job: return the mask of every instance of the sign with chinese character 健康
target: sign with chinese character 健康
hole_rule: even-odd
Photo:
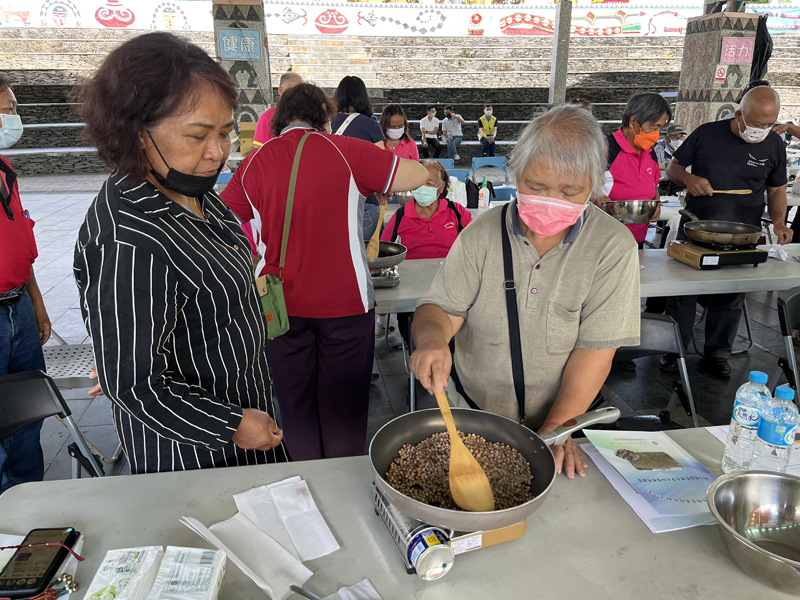
[[[720,63],[725,64],[751,64],[753,60],[753,56],[755,37],[725,37],[723,40]]]
[[[217,39],[220,59],[225,60],[233,60],[258,61],[262,60],[262,32],[258,29],[249,29],[219,28],[217,31]]]

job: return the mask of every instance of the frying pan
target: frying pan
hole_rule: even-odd
[[[704,243],[735,246],[742,246],[756,243],[762,235],[762,231],[760,227],[741,223],[725,221],[713,221],[707,220],[701,221],[692,213],[686,210],[680,210],[679,213],[693,220],[683,225],[684,233],[692,240]]]
[[[521,522],[538,509],[549,493],[556,476],[555,459],[548,446],[562,444],[571,433],[592,424],[615,422],[621,414],[618,409],[610,407],[589,412],[567,422],[550,433],[540,436],[516,421],[484,411],[460,408],[451,408],[457,430],[482,436],[489,442],[502,442],[519,451],[529,463],[533,477],[531,485],[532,499],[516,507],[488,512],[471,512],[451,510],[428,505],[406,496],[387,483],[384,477],[403,444],[416,444],[434,434],[445,430],[444,421],[438,408],[407,413],[387,423],[375,435],[370,443],[369,456],[376,486],[393,505],[407,515],[429,524],[458,531],[485,531],[500,528]]]
[[[400,264],[406,257],[407,248],[401,244],[392,242],[381,241],[379,247],[379,257],[367,259],[368,267],[371,270],[387,268]]]

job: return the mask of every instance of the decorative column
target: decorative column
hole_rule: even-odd
[[[572,6],[572,0],[556,0],[557,4],[554,31],[548,103],[552,105],[564,103],[566,99],[566,89],[569,54],[570,33]]]
[[[731,117],[737,108],[733,100],[749,82],[758,20],[758,15],[754,13],[722,12],[689,19],[684,41],[683,60],[677,99],[675,122],[690,131],[702,124]]]
[[[235,117],[237,134],[240,121],[255,122],[273,101],[267,37],[262,0],[212,0],[215,38],[217,56],[223,66],[231,75],[237,83],[240,90],[239,101],[239,109]]]
[[[569,29],[572,22],[572,0],[556,0],[556,21],[554,26],[553,45],[553,58],[550,64],[550,91],[546,99],[549,104],[561,104],[567,101],[567,70],[569,66]]]

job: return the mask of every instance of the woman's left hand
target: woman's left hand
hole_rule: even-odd
[[[588,466],[584,459],[580,450],[570,436],[563,445],[551,447],[555,458],[557,474],[563,472],[568,478],[573,479],[576,472],[580,477],[585,477],[585,470]]]

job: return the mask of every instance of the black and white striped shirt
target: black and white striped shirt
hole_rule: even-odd
[[[124,176],[111,175],[90,207],[76,243],[73,272],[79,289],[83,318],[93,343],[100,385],[113,404],[114,421],[133,473],[158,472],[222,466],[250,465],[289,460],[283,444],[267,452],[241,449],[230,441],[242,419],[242,408],[257,408],[274,416],[270,377],[266,357],[266,333],[261,304],[256,291],[248,242],[232,213],[213,192],[200,199],[205,221],[170,200],[150,183],[128,184]]]

